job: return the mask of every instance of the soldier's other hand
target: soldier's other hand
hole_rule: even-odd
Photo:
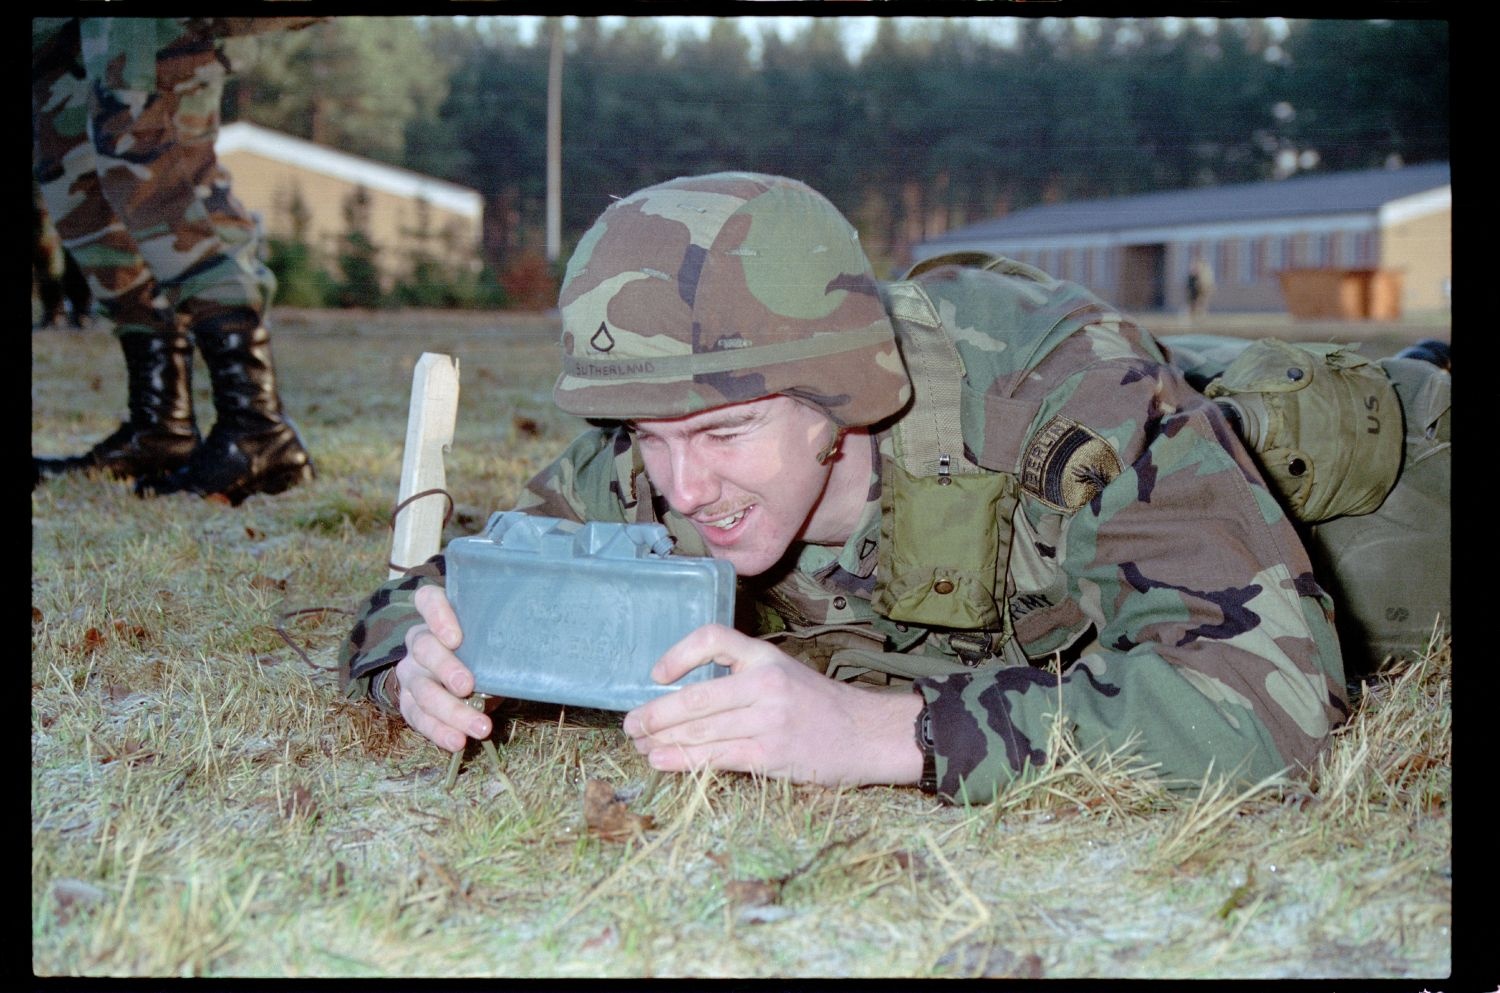
[[[652,678],[661,683],[673,682],[697,666],[713,661],[730,668],[731,675],[688,685],[631,710],[624,719],[624,731],[653,768],[674,772],[703,767],[755,773],[830,786],[917,783],[923,763],[913,727],[922,699],[915,693],[869,691],[826,678],[768,643],[718,624],[699,628],[668,650],[653,668]]]
[[[425,623],[413,626],[405,636],[407,655],[396,664],[400,712],[411,727],[446,750],[456,752],[464,747],[469,737],[485,738],[492,729],[491,719],[464,701],[474,692],[474,676],[454,653],[462,640],[462,633],[455,613],[441,587],[425,586],[416,591],[414,603]]]

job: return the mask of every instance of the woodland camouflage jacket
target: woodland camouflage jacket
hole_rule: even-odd
[[[1005,611],[971,631],[891,619],[877,611],[891,584],[879,564],[905,562],[888,508],[904,434],[884,424],[871,437],[881,456],[861,524],[842,548],[794,546],[781,570],[740,582],[741,628],[766,637],[833,677],[913,687],[929,704],[940,794],[961,802],[986,802],[1031,765],[1043,765],[1059,727],[1083,749],[1125,750],[1173,784],[1190,785],[1210,771],[1248,780],[1309,766],[1349,710],[1330,600],[1316,582],[1299,537],[1216,406],[1190,387],[1151,337],[1080,288],[1020,267],[1006,273],[943,266],[882,290],[900,335],[925,322],[955,343],[965,371],[960,406],[966,458],[985,470],[1012,474],[1019,484],[1009,548],[997,552]],[[620,521],[661,520],[689,555],[705,552],[693,529],[651,491],[629,434],[621,428],[589,430],[525,487],[515,509],[564,518]],[[375,591],[342,652],[348,691],[390,706],[372,677],[403,657],[403,632],[418,619],[411,600],[418,585],[444,581],[441,555]]]

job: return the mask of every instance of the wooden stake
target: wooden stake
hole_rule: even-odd
[[[419,492],[447,490],[443,454],[451,449],[456,421],[459,365],[457,358],[437,353],[423,353],[415,365],[398,500],[399,506]],[[438,492],[404,505],[395,518],[391,564],[408,567],[420,564],[442,549],[442,528],[448,501]],[[451,756],[444,785],[445,792],[452,789],[465,751],[461,749]],[[494,742],[486,738],[481,744],[502,776],[504,771]],[[476,693],[466,702],[482,711],[486,696]],[[402,570],[392,568],[390,578],[402,575]]]
[[[398,501],[398,505],[418,492],[447,489],[443,453],[451,448],[456,420],[459,364],[455,357],[434,353],[423,353],[415,366]],[[403,507],[396,515],[390,563],[406,568],[421,564],[441,549],[442,527],[447,504],[442,494],[432,494]],[[388,575],[393,578],[403,573],[394,567]]]

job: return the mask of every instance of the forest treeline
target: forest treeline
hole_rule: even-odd
[[[686,173],[745,168],[795,176],[823,191],[860,226],[879,270],[919,241],[953,227],[1045,202],[1273,178],[1297,169],[1340,170],[1447,158],[1449,137],[1448,25],[1445,21],[1087,19],[1019,19],[1010,44],[976,28],[976,18],[881,18],[872,43],[856,60],[846,50],[841,17],[813,18],[800,33],[784,39],[751,19],[715,18],[706,34],[671,33],[655,18],[565,18],[524,37],[515,18],[333,17],[305,30],[258,38],[253,57],[226,94],[226,120],[247,120],[477,189],[485,199],[484,262],[499,272],[519,253],[539,251],[545,239],[547,82],[551,31],[563,29],[561,227],[565,252],[613,196]]]

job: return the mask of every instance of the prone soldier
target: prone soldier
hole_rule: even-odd
[[[33,236],[32,249],[33,267],[34,327],[51,328],[66,325],[74,329],[83,329],[89,322],[92,300],[86,280],[72,255],[65,250],[43,202],[39,186],[32,182],[32,202]]]
[[[1250,780],[1311,765],[1350,710],[1333,606],[1284,507],[1217,402],[1196,391],[1153,337],[1090,292],[1010,260],[924,266],[894,283],[877,283],[854,229],[818,192],[795,180],[752,173],[722,173],[663,182],[611,204],[578,245],[561,286],[562,370],[553,390],[556,404],[595,423],[525,487],[514,508],[551,518],[663,524],[683,552],[731,561],[740,581],[736,627],[704,625],[664,653],[651,674],[664,683],[713,660],[731,672],[636,706],[622,727],[655,770],[709,767],[832,784],[912,784],[957,802],[983,803],[1047,755],[1057,720],[1082,748],[1126,749],[1170,784],[1194,784],[1211,770]],[[451,752],[491,733],[492,720],[465,703],[474,679],[453,652],[464,637],[443,592],[445,561],[441,554],[377,589],[347,639],[342,660],[348,694],[366,695]]]

